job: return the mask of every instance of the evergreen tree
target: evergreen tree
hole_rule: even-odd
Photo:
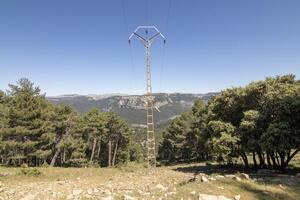
[[[84,121],[85,131],[87,132],[89,144],[91,150],[90,159],[90,163],[91,161],[92,163],[96,153],[96,157],[99,161],[100,157],[101,151],[101,144],[107,131],[105,127],[106,120],[105,118],[105,114],[100,112],[96,109],[92,109],[91,111],[84,116]]]
[[[23,78],[18,81],[16,85],[9,85],[10,89],[8,93],[9,99],[9,107],[7,117],[8,119],[7,126],[2,132],[2,138],[1,145],[6,153],[5,159],[7,163],[17,165],[24,163],[31,165],[36,165],[38,161],[38,157],[42,151],[40,138],[48,131],[47,123],[44,123],[44,112],[47,108],[48,105],[43,95],[40,95],[40,89],[27,79]]]

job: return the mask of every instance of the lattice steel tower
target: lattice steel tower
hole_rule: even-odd
[[[130,35],[129,40],[129,44],[131,41],[131,37],[135,36],[141,41],[145,48],[146,52],[146,90],[147,92],[145,98],[145,102],[147,114],[146,118],[147,126],[147,152],[148,166],[156,166],[155,134],[154,131],[154,118],[153,114],[154,102],[154,97],[152,94],[152,88],[151,71],[150,52],[150,48],[152,44],[157,37],[161,37],[165,44],[165,38],[159,31],[155,26],[138,26],[134,32]],[[143,36],[139,33],[143,30],[145,31],[145,36]],[[149,35],[149,30],[151,33],[151,35]]]

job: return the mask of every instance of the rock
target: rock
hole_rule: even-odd
[[[190,193],[191,195],[195,195],[196,193],[196,191],[191,191]]]
[[[0,180],[0,188],[4,186],[4,185]]]
[[[80,189],[76,189],[78,190],[73,190],[72,194],[75,196],[77,196],[81,194],[82,192],[82,190]]]
[[[235,177],[237,176],[233,177],[233,179],[239,182],[241,181],[241,178],[239,177]]]
[[[11,174],[7,173],[0,173],[0,177],[3,176],[9,176]]]
[[[300,173],[297,173],[296,176],[296,178],[300,179]]]
[[[279,184],[279,187],[284,190],[287,188],[287,187],[281,184]]]
[[[87,191],[87,192],[90,196],[93,192],[93,191],[90,187]]]
[[[113,198],[110,194],[109,196],[103,197],[101,197],[101,200],[113,200]]]
[[[31,194],[27,194],[27,195],[20,199],[21,200],[34,200],[36,196],[37,195]]]
[[[234,200],[240,200],[241,196],[240,195],[236,195],[234,198]]]
[[[69,200],[70,200],[74,199],[73,195],[71,194],[69,194],[66,199]]]
[[[86,194],[83,196],[87,199],[93,199],[93,196],[88,194]]]
[[[105,190],[101,192],[104,194],[111,195],[112,192],[108,189]]]
[[[249,175],[245,173],[241,173],[240,175],[239,173],[239,177],[242,179],[250,180],[248,179],[250,179]]]
[[[97,193],[100,191],[96,188],[94,188],[94,192]]]
[[[209,182],[209,180],[205,177],[207,176],[201,176],[201,182]]]
[[[223,196],[218,196],[203,194],[199,194],[199,200],[230,200],[230,199]]]
[[[162,191],[166,191],[168,189],[161,184],[159,184],[154,187]]]
[[[219,179],[225,178],[225,176],[221,175],[216,175],[216,178]]]
[[[215,181],[217,179],[213,177],[211,177],[207,178],[211,181]]]
[[[235,176],[236,175],[228,174],[230,175],[225,175],[226,178],[234,178]]]
[[[57,182],[59,185],[63,185],[64,183],[64,181],[59,181]]]
[[[136,198],[134,197],[132,197],[128,195],[124,194],[123,196],[123,200],[136,200]]]
[[[173,195],[175,195],[177,193],[173,191],[173,192],[166,193],[166,196]]]

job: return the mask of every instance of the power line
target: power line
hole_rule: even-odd
[[[133,91],[137,91],[137,84],[135,68],[133,56],[133,53],[131,45],[129,45],[130,62],[131,67],[132,79],[132,85]],[[120,0],[122,1],[122,5],[123,17],[127,32],[128,35],[129,33],[129,28],[127,16],[125,4],[125,0]]]
[[[160,78],[159,87],[161,92],[163,89],[164,72],[165,63],[166,49],[166,45],[164,45],[163,49],[161,65]],[[169,0],[168,3],[167,14],[165,28],[166,26],[166,30],[165,35],[168,36],[169,26],[169,21],[170,17],[171,7],[172,0]]]

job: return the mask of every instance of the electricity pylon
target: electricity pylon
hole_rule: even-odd
[[[165,44],[165,38],[155,26],[138,26],[134,32],[130,35],[129,40],[129,44],[131,41],[131,37],[135,36],[141,41],[145,48],[146,52],[146,92],[147,90],[145,101],[146,108],[147,114],[146,118],[147,126],[147,144],[146,142],[148,166],[156,166],[155,134],[154,131],[154,118],[153,114],[154,102],[154,98],[152,94],[152,88],[151,71],[150,52],[150,48],[152,44],[157,37],[161,37],[164,41]],[[145,35],[147,36],[142,36],[140,33],[141,30],[145,30]],[[153,33],[149,36],[149,30]]]

